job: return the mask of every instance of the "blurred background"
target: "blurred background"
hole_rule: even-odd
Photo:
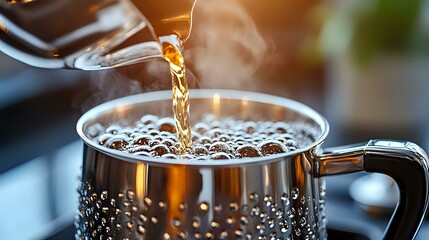
[[[283,96],[303,102],[326,116],[331,125],[331,133],[324,146],[332,146],[364,141],[375,138],[400,139],[415,142],[429,152],[429,93],[429,0],[411,0],[283,1],[214,0],[197,2],[194,12],[193,28],[184,50],[190,88],[230,88],[262,92]],[[82,145],[75,131],[76,121],[83,112],[100,103],[126,95],[171,88],[168,67],[161,59],[116,69],[88,72],[76,70],[49,70],[30,67],[0,53],[0,173],[0,239],[74,239],[73,219],[77,206],[77,189],[81,166]],[[380,239],[396,197],[385,192],[392,187],[389,180],[372,181],[370,175],[359,173],[327,178],[330,239]],[[353,192],[349,187],[363,176],[367,184],[364,191]],[[425,223],[416,239],[429,239],[429,223]],[[368,189],[370,195],[379,197],[365,201]]]

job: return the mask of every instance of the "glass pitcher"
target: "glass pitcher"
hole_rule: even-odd
[[[180,43],[186,40],[190,32],[192,11],[195,0],[78,0],[0,0],[0,50],[10,56],[29,65],[45,68],[67,68],[89,70],[95,70],[126,65],[162,56],[161,42],[164,37],[172,37]]]

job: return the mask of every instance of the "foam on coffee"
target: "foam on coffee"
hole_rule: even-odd
[[[180,151],[180,144],[177,138],[174,118],[168,117],[159,118],[153,115],[145,115],[133,126],[125,126],[118,123],[107,126],[96,124],[89,127],[87,131],[92,140],[103,146],[130,154],[161,158],[197,160],[217,160],[243,158],[260,157],[293,151],[307,146],[316,140],[314,128],[307,124],[299,122],[244,121],[230,117],[218,119],[212,115],[206,116],[192,127],[192,147],[184,152]]]

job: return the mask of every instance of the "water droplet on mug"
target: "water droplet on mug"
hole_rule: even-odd
[[[173,226],[177,228],[181,227],[182,223],[182,221],[178,218],[173,218],[172,223]]]
[[[250,240],[253,239],[253,235],[250,233],[246,233],[245,238],[246,236],[246,240]]]
[[[202,234],[198,232],[195,232],[194,235],[194,239],[198,240],[202,239]]]
[[[161,210],[166,210],[167,208],[167,204],[161,201],[158,203],[158,204]]]
[[[144,200],[145,205],[148,207],[150,207],[152,205],[152,201],[149,197],[145,197]]]
[[[237,211],[239,208],[239,204],[236,202],[231,202],[229,205],[230,210],[233,211]]]
[[[229,234],[225,231],[223,231],[222,233],[221,231],[219,238],[223,240],[223,239],[227,239],[228,235]]]
[[[135,196],[135,193],[133,191],[129,190],[127,192],[127,197],[129,200],[133,200]]]
[[[217,221],[213,220],[212,220],[210,224],[211,227],[214,228],[218,228],[219,227],[219,223]]]
[[[140,220],[144,223],[147,221],[147,217],[143,214],[140,214],[139,216]]]
[[[289,196],[285,193],[281,196],[281,200],[283,204],[283,205],[288,206],[290,203]]]
[[[261,212],[260,215],[260,219],[262,223],[265,223],[266,222],[268,217],[267,213],[263,212]]]
[[[137,227],[139,233],[141,234],[145,234],[146,233],[146,229],[143,227],[145,226],[139,225],[138,228]]]
[[[200,223],[198,219],[194,219],[192,222],[192,226],[194,229],[198,229],[200,227]]]
[[[255,206],[257,207],[253,207],[251,210],[250,215],[253,216],[259,216],[261,212],[260,211],[259,207]]]
[[[131,221],[127,221],[126,224],[127,228],[131,230],[134,226],[134,225]]]
[[[295,235],[299,237],[300,236],[302,235],[302,232],[300,228],[296,228],[294,232],[295,232]]]
[[[263,200],[265,205],[265,206],[270,207],[272,203],[273,199],[272,196],[268,195],[266,195]]]
[[[293,189],[292,187],[291,194],[292,199],[296,200],[298,198],[299,194],[299,189],[295,187]]]
[[[107,198],[107,196],[108,192],[106,191],[102,191],[100,196],[101,200],[106,200]]]
[[[298,215],[302,215],[303,213],[303,209],[304,208],[300,207],[298,209]]]
[[[163,236],[163,240],[171,240],[171,238],[169,234],[168,233],[164,233]]]
[[[289,227],[287,221],[283,220],[284,221],[280,221],[279,224],[280,231],[283,233],[286,233],[288,231]]]
[[[208,203],[204,202],[201,202],[199,208],[197,209],[201,211],[200,212],[206,213],[209,209],[209,207]]]
[[[214,212],[219,215],[221,214],[222,210],[222,205],[218,204],[219,205],[215,205],[214,208]]]
[[[187,234],[181,231],[180,231],[178,232],[177,233],[177,239],[186,240],[187,238]]]
[[[97,200],[96,202],[96,206],[99,210],[102,206],[102,204],[101,200]]]
[[[275,225],[273,224],[275,223],[274,219],[269,219],[268,221],[268,225],[270,229],[273,229]]]
[[[249,200],[252,201],[258,201],[259,197],[260,196],[256,193],[251,193],[249,196]]]
[[[258,224],[256,227],[257,230],[259,234],[261,234],[265,233],[265,226],[261,224]]]
[[[307,222],[305,218],[306,217],[302,217],[299,221],[299,222],[302,228],[305,224],[307,224]]]
[[[234,218],[230,217],[227,217],[225,221],[227,225],[227,226],[231,227],[235,222]]]
[[[186,210],[186,205],[184,203],[180,203],[179,205],[179,209],[182,213],[183,212]]]
[[[115,211],[115,213],[117,216],[121,214],[121,210],[118,208],[116,208]]]
[[[239,229],[238,229],[234,231],[234,238],[237,240],[242,239],[244,234],[243,235],[243,230]]]
[[[241,216],[240,218],[240,222],[242,225],[246,225],[250,222],[249,221],[248,217],[244,216]]]
[[[133,212],[137,212],[138,211],[138,207],[135,205],[133,205],[131,209],[132,209]]]
[[[205,236],[207,240],[213,240],[214,238],[214,234],[211,232],[207,232]]]

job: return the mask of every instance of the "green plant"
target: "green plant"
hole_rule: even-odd
[[[428,34],[421,30],[420,23],[422,11],[421,9],[426,0],[353,0],[344,8],[334,12],[332,16],[325,26],[324,32],[322,35],[322,46],[329,51],[335,48],[347,48],[354,62],[361,65],[365,65],[380,54],[392,54],[429,53],[429,38]]]

